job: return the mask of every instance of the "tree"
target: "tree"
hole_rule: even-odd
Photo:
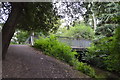
[[[93,25],[92,25],[94,29],[95,30],[97,35],[103,35],[109,37],[109,36],[113,36],[114,32],[113,34],[116,25],[119,23],[112,20],[112,18],[116,16],[116,15],[120,13],[120,11],[118,7],[118,3],[116,2],[91,2],[87,3],[83,3],[84,8],[85,7],[87,11],[86,12],[83,16],[87,24],[88,23],[92,21]]]
[[[37,30],[44,32],[46,32],[52,29],[52,30],[56,30],[58,28],[53,26],[55,25],[53,24],[56,24],[56,21],[58,17],[57,16],[55,13],[55,9],[54,11],[52,3],[37,3],[31,2],[33,3],[28,3],[18,2],[20,3],[14,2],[10,2],[12,3],[2,3],[2,7],[4,11],[4,15],[6,13],[5,10],[8,9],[9,9],[9,12],[7,12],[9,16],[2,29],[2,44],[3,42],[2,49],[2,55],[3,53],[2,57],[4,60],[9,44],[11,39],[14,33],[16,28],[18,28],[24,30],[30,30],[39,31]]]
[[[105,32],[104,31],[101,31],[101,29],[100,30],[101,32],[102,32],[102,34],[99,35],[103,35],[103,32],[104,32],[104,34],[105,36],[97,40],[93,43],[93,45],[89,48],[89,52],[86,54],[87,55],[87,58],[86,59],[88,59],[88,61],[92,62],[95,66],[100,67],[110,71],[114,71],[114,72],[117,72],[118,74],[120,73],[120,67],[119,67],[120,66],[120,32],[119,32],[120,31],[120,23],[119,22],[120,22],[120,17],[119,14],[120,14],[120,3],[104,3],[102,5],[104,9],[103,10],[101,9],[101,11],[99,12],[99,15],[97,15],[97,18],[102,21],[100,21],[99,26],[98,26],[99,28],[104,28],[102,30],[105,30]],[[112,24],[117,24],[117,25],[115,29],[113,29],[115,32],[113,35],[110,35],[109,31],[106,31],[109,30],[109,28],[110,28],[116,25],[115,25]],[[106,27],[106,24],[108,24],[109,25],[109,27]],[[110,26],[110,25],[113,25],[113,26]],[[105,32],[107,32],[106,34]],[[106,4],[106,5],[105,4]],[[100,18],[100,19],[99,19]],[[102,27],[101,27],[102,26]],[[97,31],[97,30],[96,30]],[[112,32],[112,31],[111,31]],[[110,35],[110,36],[109,35]]]
[[[16,31],[14,34],[14,35],[11,40],[11,43],[16,44],[25,44],[25,42],[30,35],[28,32],[29,31],[17,30]]]
[[[94,33],[93,29],[89,26],[88,26],[83,22],[79,22],[81,23],[76,23],[75,26],[72,27],[72,25],[68,31],[66,28],[60,28],[60,30],[55,34],[59,36],[70,37],[77,39],[93,39],[94,35]]]
[[[115,55],[115,57],[118,61],[119,67],[120,65],[120,23],[117,24],[119,24],[116,29],[114,37],[115,37],[113,43],[113,48],[111,52],[113,52],[113,55]],[[113,18],[113,21],[118,22],[120,22],[120,18],[119,14],[117,15],[115,15],[117,16]],[[120,1],[118,4],[118,8],[120,9]],[[120,67],[119,70],[120,71]],[[119,72],[119,73],[120,73],[120,72]]]
[[[82,16],[85,12],[86,11],[84,7],[82,6],[83,2],[81,1],[79,2],[55,2],[54,5],[55,3],[55,8],[57,8],[58,15],[63,19],[64,19],[66,23],[66,27],[69,29],[70,26],[73,25],[74,25],[74,21],[76,21],[77,19],[77,21],[82,18]]]

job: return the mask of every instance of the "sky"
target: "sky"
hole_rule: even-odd
[[[54,5],[56,6],[58,10],[58,14],[62,16],[61,22],[62,20],[62,25],[59,27],[65,27],[63,26],[71,25],[71,24],[74,20],[75,19],[70,16],[69,15],[69,14],[64,12],[65,9],[67,12],[67,7],[63,2],[60,1]],[[79,19],[80,21],[83,20],[82,15],[81,17],[81,13],[77,13],[75,16],[73,13],[74,12],[73,9],[69,8],[74,17],[79,17],[78,21]],[[76,3],[74,7],[75,8],[79,7],[80,6]],[[86,10],[84,9],[82,9],[82,10],[84,14]],[[77,5],[77,6],[76,7],[76,5]],[[64,22],[63,23],[63,21],[64,21]]]
[[[83,21],[84,20],[83,17],[81,16],[81,12],[84,14],[85,14],[86,10],[86,9],[80,6],[83,2],[73,2],[74,4],[72,4],[73,6],[72,7],[69,7],[69,9],[70,9],[71,13],[73,16],[72,18],[68,13],[65,13],[65,11],[67,11],[67,9],[68,8],[66,4],[64,4],[64,2],[60,1],[54,5],[57,7],[58,10],[58,13],[60,15],[63,17],[61,19],[62,24],[61,25],[60,27],[64,27],[64,26],[71,26],[72,24],[71,23],[73,23],[73,21],[75,20],[76,17],[79,17],[77,18],[77,21]],[[74,9],[78,10],[76,14],[75,14]],[[69,2],[67,4],[70,4],[71,2]],[[75,8],[73,9],[73,8]],[[79,8],[81,8],[79,9]],[[79,11],[79,10],[81,10]],[[80,11],[82,11],[80,12]]]
[[[0,23],[4,23],[7,20],[8,17],[8,15],[2,13],[4,13],[4,11],[2,7],[2,3],[0,2]],[[8,10],[5,11],[6,13],[8,13]],[[4,18],[2,19],[2,18]],[[3,20],[3,19],[5,19]],[[4,21],[5,20],[5,21]]]

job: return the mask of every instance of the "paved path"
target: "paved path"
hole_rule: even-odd
[[[42,52],[36,50],[26,45],[10,45],[9,50],[8,48],[8,53],[6,57],[6,60],[3,61],[3,67],[2,65],[3,69],[2,68],[3,72],[3,78],[89,78],[89,77],[82,73],[78,71],[72,69],[72,67],[71,67],[65,63],[64,63],[61,61],[55,59],[55,58],[42,54]]]

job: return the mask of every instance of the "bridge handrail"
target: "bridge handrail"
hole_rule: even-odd
[[[58,38],[64,38],[76,40],[91,40],[89,39],[79,38],[75,38],[66,36],[55,36]]]
[[[82,47],[86,48],[84,47],[90,47],[90,45],[92,41],[91,40],[83,39],[73,39],[72,37],[72,39],[69,37],[65,37],[57,36],[59,41],[65,43],[66,43],[70,46]]]

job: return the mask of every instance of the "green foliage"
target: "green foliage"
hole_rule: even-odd
[[[0,3],[2,6],[0,8],[1,9],[3,9],[3,11],[2,13],[0,9],[1,15],[0,16],[0,21],[1,23],[5,23],[7,19],[7,15],[9,18],[9,15],[12,11],[13,13],[15,9],[18,9],[18,11],[20,10],[19,21],[17,25],[17,29],[29,31],[35,31],[33,32],[37,31],[40,32],[40,31],[45,34],[45,33],[52,32],[56,31],[57,30],[59,26],[57,25],[59,24],[58,19],[59,18],[57,14],[56,9],[53,4],[52,2],[37,2],[39,3],[33,2],[27,2],[29,3],[24,2],[20,3],[10,2],[2,2]],[[4,21],[3,14],[5,18],[6,16],[6,18]],[[14,6],[15,5],[17,6]]]
[[[11,41],[12,44],[24,44],[28,37],[29,37],[29,33],[27,31],[17,30],[14,35]]]
[[[55,57],[68,63],[71,63],[69,61],[74,59],[74,54],[77,54],[75,52],[71,52],[71,48],[63,43],[59,43],[55,37],[51,36],[49,37],[51,38],[47,38],[43,39],[45,38],[40,38],[40,39],[35,41],[35,47],[39,48],[45,52],[45,54],[47,54]]]
[[[119,17],[120,9],[120,3],[105,3],[104,2],[103,7],[107,7],[103,10],[101,10],[101,13],[99,15],[101,22],[99,23],[99,27],[97,33],[99,33],[101,31],[100,35],[101,34],[106,36],[110,36],[108,37],[104,37],[100,39],[93,43],[92,47],[89,48],[89,53],[88,51],[87,56],[86,58],[90,61],[94,63],[94,65],[98,66],[110,71],[114,71],[120,73],[120,66],[119,68],[120,64],[120,32],[119,34],[120,28],[120,15]],[[115,28],[114,28],[115,26],[119,26]],[[105,4],[107,5],[104,5]],[[111,36],[113,37],[110,37]]]
[[[117,54],[117,55],[120,59],[120,31],[119,33],[120,29],[120,27],[119,25],[116,29],[116,32],[114,37],[113,46],[113,50],[111,50],[115,53],[113,54]]]
[[[86,9],[86,11],[84,15],[83,16],[85,21],[87,21],[85,22],[89,24],[90,22],[92,23],[91,26],[93,26],[93,16],[92,18],[93,14],[94,14],[97,21],[98,21],[100,22],[96,23],[97,25],[95,34],[96,33],[98,35],[103,35],[109,37],[109,36],[113,36],[114,34],[115,25],[116,27],[117,25],[119,22],[120,21],[113,21],[113,17],[114,18],[118,15],[120,14],[120,7],[119,2],[86,2],[82,4]]]
[[[67,45],[64,43],[59,42],[55,36],[53,35],[49,36],[51,37],[45,38],[40,37],[40,39],[36,40],[34,46],[36,48],[40,49],[46,54],[50,56],[54,56],[54,57],[63,61],[66,62],[72,66],[76,69],[83,72],[84,73],[92,77],[95,77],[95,73],[93,69],[91,67],[84,63],[80,62],[75,58],[75,54],[77,54],[77,52],[73,52],[71,51],[71,47]]]
[[[120,72],[120,66],[119,68],[120,64],[120,61],[118,57],[120,56],[119,54],[119,50],[120,48],[115,46],[119,45],[115,43],[116,41],[115,35],[114,37],[106,37],[102,38],[95,42],[94,43],[93,45],[92,43],[92,47],[88,48],[89,52],[85,54],[88,56],[86,58],[87,60],[92,62],[93,64],[94,65],[98,67],[103,68],[107,70],[112,71]],[[117,41],[118,44],[120,41]]]
[[[116,26],[118,26],[119,21],[114,21],[113,18],[114,18],[118,15],[120,14],[120,6],[117,1],[116,3],[113,2],[105,2],[107,3],[103,3],[101,7],[102,7],[104,8],[100,8],[100,10],[101,12],[97,14],[97,16],[100,21],[97,26],[98,26],[97,31],[96,29],[96,33],[100,35],[104,35],[108,37],[111,36],[113,36],[115,34],[115,30],[114,32]]]
[[[114,27],[118,25],[114,24],[104,24],[104,25],[97,28],[96,30],[96,34],[100,36],[101,35],[103,35],[109,37],[114,35],[115,33],[114,29],[116,28]]]
[[[83,23],[79,23],[81,24],[76,24],[76,25],[72,27],[71,26],[69,30],[61,29],[61,34],[58,34],[61,36],[70,37],[72,37],[78,39],[84,38],[85,39],[92,39],[94,37],[94,33],[92,28],[89,26],[87,26]],[[60,33],[60,31],[58,32]]]
[[[94,69],[93,69],[88,65],[87,64],[82,62],[77,61],[74,63],[75,69],[76,69],[83,72],[84,73],[85,73],[90,76],[93,77],[95,77],[95,73]]]
[[[95,66],[103,68],[109,71],[112,71],[120,73],[120,32],[119,34],[120,28],[120,15],[119,17],[120,11],[120,3],[118,2],[114,3],[110,2],[105,2],[107,3],[98,3],[94,4],[94,6],[99,6],[99,8],[99,9],[93,10],[98,13],[95,13],[97,17],[100,21],[97,27],[96,34],[99,34],[101,38],[100,38],[94,42],[93,43],[91,47],[87,49],[90,51],[85,55],[87,55],[86,58],[87,60],[92,62]],[[95,10],[99,10],[98,12]],[[103,37],[106,36],[108,37]],[[95,7],[97,8],[98,8],[98,7]],[[102,5],[99,5],[100,4]],[[117,26],[119,27],[116,27]]]
[[[25,30],[34,31],[34,32],[36,31],[41,32],[45,34],[49,32],[50,30],[50,32],[54,32],[59,26],[57,25],[58,23],[58,17],[56,13],[54,7],[53,9],[53,5],[52,2],[42,2],[36,3],[33,2],[29,3],[25,3],[24,2],[25,6],[21,15],[22,15],[20,21],[20,23],[19,23],[17,28],[20,29]]]
[[[55,34],[57,36],[66,36],[64,34],[68,31],[66,27],[60,28],[62,27],[60,27]]]

